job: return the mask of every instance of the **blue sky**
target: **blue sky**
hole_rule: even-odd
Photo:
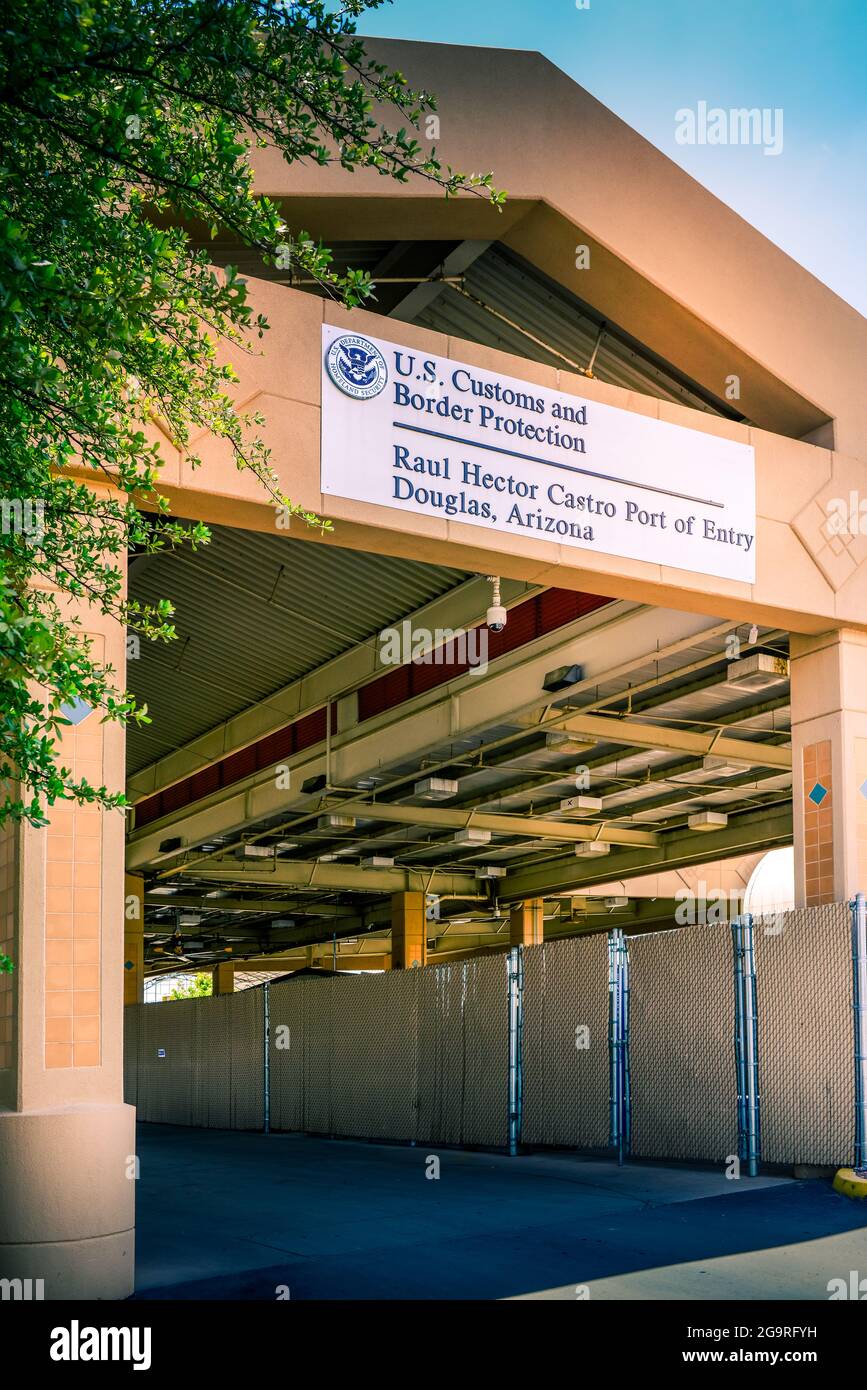
[[[860,311],[867,314],[867,0],[597,0],[579,11],[574,0],[398,0],[364,17],[360,32],[406,38],[539,50]],[[784,143],[779,156],[767,156],[756,146],[682,145],[675,142],[675,111],[701,102],[720,107],[783,108]]]

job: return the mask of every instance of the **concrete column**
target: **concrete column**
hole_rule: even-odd
[[[125,879],[124,940],[124,1006],[144,1002],[144,949],[143,932],[144,910],[144,881],[141,876],[127,874]]]
[[[793,802],[796,904],[810,906],[849,899],[858,891],[867,891],[867,635],[845,629],[811,637],[791,634],[792,743],[793,747]]]
[[[510,913],[510,944],[526,946],[539,945],[543,943],[543,899],[533,899],[513,904]]]
[[[133,1292],[134,1244],[135,1111],[123,1103],[123,1078],[124,822],[124,814],[62,800],[48,809],[48,827],[7,826],[0,837],[0,948],[15,961],[14,974],[0,977],[0,1279],[44,1279],[45,1299],[121,1299]],[[113,791],[123,789],[125,736],[122,727],[86,710],[59,738],[59,760],[72,774]],[[94,659],[113,666],[121,689],[125,678],[125,632],[117,623],[83,607],[81,629],[91,637]]]
[[[424,892],[393,894],[391,900],[392,925],[391,969],[402,969],[425,965],[427,952],[427,928],[425,910],[426,902]]]
[[[234,961],[223,961],[214,966],[212,971],[213,983],[213,995],[216,996],[234,993],[235,989],[234,975],[235,971]]]

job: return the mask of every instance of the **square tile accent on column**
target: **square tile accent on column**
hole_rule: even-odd
[[[831,763],[832,744],[829,739],[803,747],[804,802],[803,807],[806,892],[806,906],[816,906],[834,901],[833,795]]]
[[[45,1068],[99,1066],[101,1059],[100,1013],[101,1008],[102,826],[102,809],[66,801],[51,808],[46,838],[45,940]],[[61,758],[76,780],[86,779],[94,787],[103,783],[103,728],[96,713],[64,731],[61,743]],[[93,640],[92,657],[100,661],[102,641]]]

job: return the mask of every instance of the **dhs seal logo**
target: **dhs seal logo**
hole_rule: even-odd
[[[344,335],[333,341],[326,354],[325,363],[330,380],[344,393],[358,400],[368,400],[379,394],[387,383],[388,375],[385,359],[377,347],[364,337],[353,335]]]

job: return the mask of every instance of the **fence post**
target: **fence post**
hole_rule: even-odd
[[[858,893],[850,905],[852,917],[851,935],[852,951],[855,1075],[855,1124],[854,1165],[856,1170],[864,1167],[867,1162],[867,900],[863,893]]]
[[[630,966],[628,941],[625,934],[621,931],[621,1034],[622,1046],[621,1050],[622,1062],[622,1121],[621,1126],[623,1150],[627,1157],[631,1151],[631,1080],[630,1057],[630,996],[629,973]]]
[[[516,1156],[521,1142],[523,1102],[523,947],[515,946],[510,949],[507,961],[508,993],[509,1096],[509,1156]]]
[[[263,1133],[270,1134],[270,1013],[269,982],[266,981],[263,986]]]
[[[609,1145],[617,1150],[618,1165],[622,1166],[631,1144],[631,1110],[629,1052],[629,996],[628,951],[625,936],[621,929],[615,929],[608,933],[609,965]]]
[[[757,1177],[760,1160],[760,1104],[758,1078],[758,1047],[757,1002],[754,949],[753,920],[748,913],[732,922],[733,966],[735,1005],[735,1047],[738,1099],[738,1155],[746,1163],[749,1177]]]

